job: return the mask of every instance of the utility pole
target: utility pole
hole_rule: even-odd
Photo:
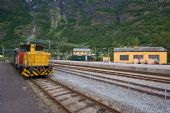
[[[5,55],[4,46],[3,45],[1,46],[2,50],[2,55],[4,56]]]
[[[48,47],[50,53],[51,51],[51,42],[52,41],[48,40]]]

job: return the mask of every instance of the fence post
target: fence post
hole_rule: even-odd
[[[167,90],[165,88],[165,105],[167,109]]]
[[[129,96],[130,89],[129,84],[130,86],[129,80],[128,83],[128,94]]]

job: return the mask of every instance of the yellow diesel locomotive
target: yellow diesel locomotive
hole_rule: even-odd
[[[39,76],[44,76],[51,75],[53,72],[52,65],[50,65],[50,60],[51,54],[47,52],[44,51],[42,46],[37,45],[33,44],[27,44],[25,45],[21,45],[17,48],[14,50],[14,54],[12,62],[16,68],[16,69],[20,71],[21,75],[26,76],[24,77]]]

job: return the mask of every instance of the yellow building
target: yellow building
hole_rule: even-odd
[[[148,64],[167,64],[167,50],[162,47],[137,47],[133,48],[115,48],[114,51],[114,62],[119,63],[136,63],[141,64],[139,63]]]

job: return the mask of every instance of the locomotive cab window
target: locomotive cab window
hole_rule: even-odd
[[[30,52],[30,45],[20,45],[20,51],[23,52]]]

